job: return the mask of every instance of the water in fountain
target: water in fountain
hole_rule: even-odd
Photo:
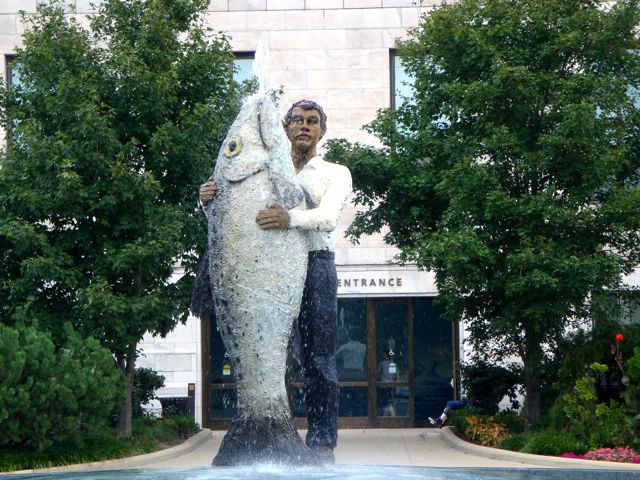
[[[181,480],[422,480],[553,480],[636,480],[640,477],[638,471],[602,470],[575,470],[514,468],[442,468],[379,466],[362,466],[338,465],[324,468],[297,468],[274,466],[198,468],[194,469],[159,469],[80,472],[12,474],[0,475],[0,480]]]

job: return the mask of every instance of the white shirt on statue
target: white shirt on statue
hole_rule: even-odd
[[[314,156],[296,176],[305,192],[307,206],[306,210],[296,208],[289,210],[290,220],[290,228],[300,228],[308,231],[309,245],[309,251],[322,250],[335,251],[338,221],[352,188],[351,174],[345,166],[324,161],[321,156]]]

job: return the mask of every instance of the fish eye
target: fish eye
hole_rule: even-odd
[[[241,138],[237,135],[232,135],[227,142],[225,149],[225,156],[229,158],[233,157],[237,155],[241,152],[242,148],[242,143]]]

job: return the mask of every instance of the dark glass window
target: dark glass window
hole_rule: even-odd
[[[235,379],[229,356],[225,348],[220,334],[218,330],[215,326],[215,319],[212,323],[210,355],[211,362],[210,367],[211,379],[211,383],[235,383]]]
[[[336,357],[336,364],[339,382],[344,383],[340,387],[339,417],[368,417],[367,355],[367,299],[338,299],[338,323]]]
[[[367,339],[366,324],[366,299],[339,299],[338,304],[338,323],[336,357],[336,364],[339,381],[367,381],[366,348]]]
[[[434,298],[415,298],[413,302],[414,380],[414,386],[415,398],[414,403],[416,420],[426,420],[428,416],[436,416],[441,413],[447,401],[453,399],[453,389],[451,385],[453,361],[452,325],[449,320],[442,318],[443,308],[433,304]]]

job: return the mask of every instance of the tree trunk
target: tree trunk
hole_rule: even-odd
[[[133,355],[129,352],[126,358],[122,357],[118,358],[118,365],[120,366],[122,374],[126,381],[127,386],[125,396],[119,411],[118,424],[118,436],[121,438],[127,438],[132,436],[132,394],[135,366],[135,347],[133,350]]]
[[[544,355],[541,346],[541,342],[530,333],[525,330],[526,340],[526,351],[524,359],[523,357],[525,378],[525,401],[526,409],[525,430],[530,430],[538,421],[540,417],[541,399],[540,393],[541,387],[541,371]]]
[[[540,415],[540,396],[541,378],[538,366],[526,366],[525,369],[526,373],[525,378],[526,413],[525,428],[527,431],[538,422]]]

